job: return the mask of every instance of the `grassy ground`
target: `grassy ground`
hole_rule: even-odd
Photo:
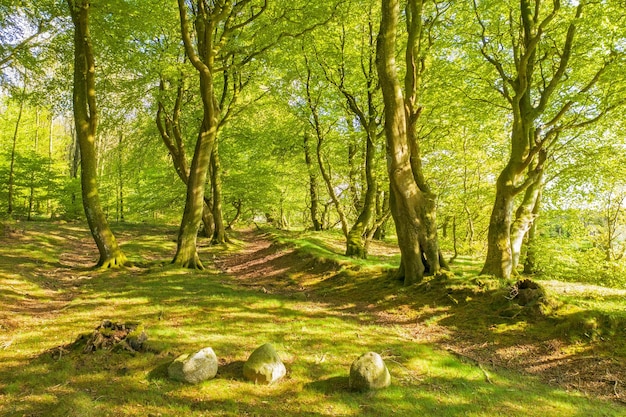
[[[476,345],[466,334],[486,326],[494,347],[524,346],[526,336],[539,332],[528,320],[501,321],[493,317],[480,317],[486,310],[478,308],[480,295],[459,283],[403,288],[380,272],[395,261],[384,248],[369,262],[354,264],[334,255],[336,242],[331,238],[283,235],[280,243],[245,250],[243,242],[227,248],[202,248],[202,259],[215,259],[218,267],[199,272],[174,269],[167,264],[174,251],[175,229],[163,226],[125,225],[116,232],[135,268],[98,272],[86,268],[95,262],[95,248],[83,224],[18,223],[0,239],[0,415],[17,416],[392,416],[552,416],[618,416],[626,414],[626,408],[618,402],[596,400],[595,395],[542,383],[540,376],[523,375],[473,353]],[[67,346],[83,333],[90,333],[103,319],[122,321],[139,320],[145,325],[153,350],[147,353],[75,352]],[[167,380],[166,366],[179,354],[211,345],[220,359],[218,378],[193,386]],[[386,360],[394,381],[388,390],[365,394],[348,391],[348,371],[351,361],[366,351],[380,352]],[[272,386],[256,386],[244,381],[240,372],[246,358],[259,344],[273,342],[289,369],[286,379]],[[578,342],[580,351],[594,349],[608,354],[601,340],[570,342],[568,350]]]

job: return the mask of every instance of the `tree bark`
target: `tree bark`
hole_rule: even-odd
[[[199,132],[189,172],[185,205],[177,242],[177,250],[172,263],[188,268],[204,269],[198,255],[196,246],[197,236],[203,212],[205,188],[211,157],[216,140],[218,125],[219,108],[214,88],[214,67],[216,56],[214,33],[215,25],[221,19],[227,17],[222,15],[224,11],[218,8],[209,9],[204,1],[197,1],[194,12],[194,25],[197,42],[197,53],[194,48],[187,13],[187,5],[185,0],[178,0],[178,4],[181,27],[181,35],[187,56],[199,75],[200,92],[203,104],[203,112],[204,116]]]
[[[524,264],[524,274],[535,274],[537,267],[536,257],[537,251],[536,243],[537,229],[537,219],[539,215],[541,202],[542,191],[541,190],[537,196],[535,204],[533,208],[533,215],[534,219],[528,232],[527,245],[527,249],[526,256]]]
[[[81,162],[81,180],[83,205],[90,230],[98,248],[100,256],[96,266],[103,268],[115,267],[124,265],[127,261],[126,257],[119,247],[106,219],[105,215],[101,207],[97,185],[96,150],[95,145],[98,117],[95,94],[95,67],[93,51],[89,28],[89,13],[90,3],[86,0],[67,0],[75,30],[74,35],[74,67],[73,104],[76,134],[80,150]]]
[[[535,222],[537,214],[536,207],[544,185],[543,177],[543,167],[535,180],[526,190],[522,201],[516,212],[515,218],[511,226],[512,271],[514,274],[520,259],[524,239]]]
[[[8,182],[8,203],[7,214],[11,215],[13,212],[14,179],[14,171],[16,151],[18,134],[21,120],[23,112],[24,103],[26,99],[25,95],[26,87],[26,79],[24,79],[23,83],[22,93],[20,99],[20,104],[18,112],[18,116],[16,122],[13,136],[10,161],[10,166]]]
[[[27,219],[28,221],[32,220],[32,215],[34,202],[35,186],[35,172],[31,172],[30,185],[29,199]],[[37,156],[39,137],[40,113],[39,106],[36,109],[35,133],[34,144],[34,149],[33,149],[35,158]]]
[[[304,137],[304,149],[305,161],[307,168],[309,179],[310,214],[312,224],[314,232],[323,230],[322,223],[318,218],[319,214],[319,198],[317,192],[317,178],[311,155],[310,136],[305,130]]]
[[[182,73],[177,81],[177,89],[175,101],[171,114],[168,113],[162,98],[158,102],[158,107],[155,121],[163,141],[170,154],[175,171],[185,186],[187,186],[190,173],[180,124],[180,117],[182,110],[182,105],[184,90],[184,79]],[[213,216],[211,208],[212,204],[209,200],[205,198],[203,207],[202,218],[203,229],[201,235],[209,239],[213,234]],[[165,94],[165,80],[161,78],[159,88],[161,94]]]
[[[390,181],[390,208],[396,227],[401,255],[401,265],[396,275],[407,285],[422,281],[426,274],[438,274],[441,268],[437,236],[435,209],[435,197],[427,188],[420,170],[414,173],[414,169],[420,169],[421,160],[415,143],[410,142],[414,138],[414,127],[421,110],[416,104],[419,86],[415,55],[421,22],[421,1],[409,0],[407,7],[407,27],[409,31],[409,40],[406,48],[407,72],[404,92],[398,77],[395,56],[397,31],[400,12],[399,0],[383,0],[381,24],[377,45],[377,65],[385,106],[385,130],[387,142],[387,164]]]
[[[228,242],[229,240],[227,236],[223,217],[222,200],[223,202],[222,193],[221,170],[221,162],[219,156],[217,139],[216,140],[211,157],[211,168],[210,170],[211,176],[212,196],[213,200],[212,210],[214,225],[212,240],[212,244],[222,244]]]

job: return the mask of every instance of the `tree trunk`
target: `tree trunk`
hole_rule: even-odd
[[[304,145],[305,161],[309,177],[310,214],[314,232],[315,231],[322,231],[322,222],[318,219],[319,203],[319,198],[317,192],[317,177],[315,173],[315,168],[312,161],[311,155],[310,138],[309,134],[305,130],[304,137]]]
[[[534,274],[536,271],[536,257],[537,249],[536,245],[537,227],[537,219],[539,215],[541,202],[542,191],[540,191],[536,199],[535,207],[534,205],[533,210],[533,215],[535,219],[532,224],[528,232],[527,247],[527,251],[523,270],[524,274]]]
[[[124,192],[123,169],[123,132],[120,131],[119,135],[118,148],[118,180],[119,190],[118,197],[119,201],[118,208],[118,220],[124,222]]]
[[[186,202],[178,237],[177,252],[172,262],[183,267],[204,269],[198,255],[196,244],[199,227],[203,217],[204,197],[207,177],[216,140],[219,123],[218,119],[220,111],[214,88],[214,65],[216,57],[215,31],[215,25],[230,16],[223,13],[225,7],[212,9],[204,1],[198,1],[192,6],[197,52],[193,44],[187,13],[188,8],[186,0],[178,0],[178,4],[181,27],[181,35],[187,56],[199,75],[200,92],[202,100],[204,117],[200,129],[190,168],[187,189]]]
[[[367,256],[367,230],[371,225],[375,217],[377,185],[375,175],[375,146],[373,140],[377,134],[373,126],[372,129],[367,133],[366,144],[365,173],[366,171],[366,189],[360,213],[355,223],[350,230],[347,236],[347,242],[346,255],[365,259]]]
[[[387,162],[390,181],[390,202],[391,212],[395,223],[401,255],[401,264],[397,274],[407,286],[422,281],[425,274],[438,274],[441,268],[437,236],[435,209],[435,197],[426,188],[420,172],[414,172],[414,168],[421,164],[419,157],[415,153],[410,130],[415,124],[421,109],[414,107],[419,85],[414,72],[408,70],[404,92],[397,74],[397,66],[395,61],[397,28],[400,13],[398,0],[383,0],[381,24],[377,45],[377,65],[385,106],[385,130],[387,142]],[[422,19],[421,12],[415,9],[422,2],[410,2],[406,9],[411,11],[412,22],[407,22],[407,26],[413,35],[407,45],[407,58],[408,66],[414,66],[414,53],[417,46],[413,24],[418,24],[415,19]]]
[[[490,219],[488,234],[488,250],[485,262],[481,274],[489,275],[493,275],[499,278],[509,278],[512,270],[512,259],[510,233],[514,200],[515,195],[513,186],[514,180],[513,175],[510,173],[511,169],[508,165],[501,173],[498,178],[496,185],[496,196]]]
[[[35,180],[35,174],[36,173],[32,172],[30,181],[31,181],[30,187],[27,219],[28,221],[32,220],[32,215],[34,202]],[[34,153],[35,157],[37,156],[39,137],[40,112],[39,107],[38,106],[36,109],[36,114],[34,146]]]
[[[311,81],[312,75],[308,60],[305,55],[307,66],[307,78],[306,85],[307,103],[313,119],[312,125],[315,131],[317,140],[316,147],[316,156],[320,173],[324,181],[328,193],[336,210],[340,220],[342,230],[344,237],[348,238],[348,228],[346,216],[336,193],[329,173],[325,165],[322,150],[325,137],[321,124],[319,116],[318,102],[314,101],[311,90]]]
[[[13,212],[14,181],[14,170],[16,150],[17,141],[19,129],[20,124],[22,116],[25,99],[26,79],[23,80],[23,85],[19,108],[13,136],[10,162],[10,166],[8,182],[8,205],[7,214],[11,215]]]
[[[75,29],[74,34],[74,43],[75,49],[74,60],[73,104],[76,134],[80,150],[81,162],[81,178],[83,206],[90,229],[99,251],[100,256],[97,266],[104,268],[123,266],[127,261],[126,257],[119,247],[102,210],[97,187],[96,154],[95,143],[98,118],[95,96],[95,66],[92,45],[89,30],[89,11],[90,3],[86,0],[67,0]]]
[[[215,129],[210,129],[211,124],[204,121],[201,126],[192,160],[187,186],[186,201],[177,241],[177,250],[172,263],[184,268],[205,269],[197,254],[197,236],[203,212],[205,187],[212,150],[215,139]]]
[[[233,207],[237,210],[236,211],[235,215],[226,228],[228,230],[232,230],[233,226],[238,222],[241,216],[243,203],[241,199],[237,199],[237,200],[232,202]]]
[[[175,102],[171,115],[167,113],[165,106],[161,100],[158,101],[158,105],[157,114],[155,120],[162,139],[170,154],[175,171],[185,186],[187,186],[189,177],[189,169],[183,137],[180,124],[180,120],[184,91],[184,76],[181,74],[177,81],[178,82]],[[203,229],[200,235],[207,238],[211,238],[213,234],[213,215],[211,209],[212,202],[205,198],[203,207],[202,218]],[[165,89],[165,80],[161,78],[159,86],[160,93],[164,95]]]
[[[537,213],[535,209],[538,203],[538,200],[544,186],[543,177],[543,170],[541,170],[534,182],[526,189],[523,199],[516,212],[516,215],[511,227],[511,240],[512,262],[512,271],[514,274],[519,263],[523,241],[528,232],[536,220]]]
[[[216,140],[211,157],[211,179],[213,203],[212,210],[214,225],[212,240],[212,244],[222,244],[229,241],[226,232],[223,216],[222,204],[223,200],[222,193],[221,170],[221,164],[219,156],[217,140]]]

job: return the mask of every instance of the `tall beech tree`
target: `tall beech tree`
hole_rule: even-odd
[[[485,12],[474,0],[473,7],[480,29],[480,51],[484,58],[495,70],[498,77],[495,87],[511,109],[510,157],[496,180],[496,194],[488,230],[488,250],[482,273],[508,279],[517,263],[523,238],[536,216],[533,212],[543,183],[544,165],[550,150],[557,143],[561,132],[586,126],[598,120],[616,105],[597,98],[605,93],[598,85],[604,73],[615,61],[611,48],[597,47],[601,40],[582,42],[579,28],[582,24],[583,11],[589,8],[588,13],[602,12],[587,1],[563,5],[558,0],[545,4],[540,0],[519,0],[518,9],[512,8],[505,13],[498,8],[499,17],[495,19],[484,17]],[[578,62],[581,67],[592,68],[580,74],[573,63],[578,51],[588,61]],[[525,193],[522,203],[514,216],[515,197],[521,193]],[[501,33],[489,26],[500,27],[508,19],[508,33]]]
[[[81,181],[83,206],[90,230],[98,248],[100,256],[97,267],[107,268],[125,265],[127,261],[126,257],[119,247],[109,226],[104,212],[101,207],[97,184],[96,157],[96,149],[95,145],[98,122],[98,110],[96,102],[95,63],[89,23],[90,0],[67,0],[74,28],[74,61],[73,84],[73,107],[76,135],[80,149],[81,167]]]
[[[381,21],[377,44],[377,66],[385,107],[385,130],[387,145],[387,164],[390,183],[390,208],[395,223],[401,255],[401,262],[397,275],[407,285],[421,281],[426,274],[438,274],[446,266],[440,253],[437,234],[435,196],[426,182],[423,172],[416,127],[422,108],[419,101],[422,78],[427,68],[426,60],[433,38],[429,36],[429,31],[448,5],[421,0],[407,0],[405,10],[407,36],[406,45],[404,49],[406,69],[403,86],[399,78],[396,60],[396,51],[398,43],[400,12],[400,0],[383,0]],[[432,7],[433,12],[427,16],[424,7]]]
[[[220,167],[216,144],[218,130],[232,113],[232,106],[236,101],[237,91],[230,91],[230,100],[226,102],[231,81],[230,75],[237,72],[237,69],[251,62],[263,49],[251,51],[243,57],[239,56],[237,48],[228,48],[246,28],[251,26],[267,9],[267,1],[239,0],[229,0],[221,2],[198,0],[191,3],[191,9],[185,0],[178,0],[178,4],[181,26],[181,33],[187,58],[198,72],[200,93],[203,105],[203,116],[189,172],[186,201],[178,237],[177,251],[173,262],[184,267],[203,269],[203,266],[198,256],[196,246],[197,234],[202,217],[206,180],[211,164],[213,194],[221,191],[214,175],[219,175]],[[214,199],[212,208],[215,225],[213,241],[220,243],[225,239],[223,219],[216,219],[216,215],[221,217],[221,200],[216,205]],[[238,62],[232,63],[235,56],[242,58]],[[220,96],[219,82],[223,82]],[[193,20],[193,33],[189,23]],[[223,74],[221,80],[218,74]],[[191,11],[191,20],[188,16]],[[243,84],[234,84],[238,87]]]

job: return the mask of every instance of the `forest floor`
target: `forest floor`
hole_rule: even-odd
[[[605,317],[588,314],[582,309],[564,307],[566,317],[543,317],[532,314],[514,318],[502,317],[490,308],[492,300],[464,286],[457,287],[434,281],[424,283],[413,290],[395,286],[391,277],[385,277],[376,284],[363,284],[370,274],[357,267],[358,274],[346,274],[345,267],[323,260],[304,257],[298,247],[278,244],[269,235],[248,231],[240,236],[246,247],[238,253],[217,256],[215,263],[223,271],[244,286],[249,286],[267,293],[286,293],[301,292],[309,299],[318,299],[340,306],[350,305],[350,312],[369,312],[377,324],[399,326],[416,341],[434,343],[455,354],[489,367],[501,367],[539,376],[545,382],[605,399],[613,400],[626,404],[626,350],[624,345],[626,334],[626,290],[584,284],[555,281],[539,281],[552,295],[574,298],[584,306],[587,300],[615,302],[622,315],[613,326],[617,332],[606,331],[602,318],[609,319],[614,311],[610,307]],[[373,241],[369,253],[375,256],[391,256],[399,254],[397,246]],[[325,242],[328,249],[340,253],[343,248],[339,240]],[[361,274],[361,285],[353,278]]]
[[[234,244],[213,247],[200,243],[200,255],[208,267],[204,272],[174,269],[167,260],[174,252],[176,227],[122,224],[114,225],[117,238],[135,266],[108,271],[92,270],[96,249],[84,224],[32,222],[12,224],[0,233],[0,416],[184,416],[355,415],[576,416],[595,415],[618,416],[626,414],[626,354],[624,290],[542,281],[560,300],[548,316],[524,312],[508,318],[498,313],[505,302],[501,289],[475,275],[477,267],[470,259],[458,259],[453,267],[457,278],[441,281],[431,279],[409,288],[394,280],[390,272],[399,257],[392,244],[374,243],[368,262],[343,258],[341,237],[326,234],[244,230],[235,234]],[[86,355],[71,350],[72,342],[107,319],[145,322],[153,348],[150,352],[128,355],[102,352]],[[196,386],[185,386],[166,379],[166,367],[178,354],[207,346],[209,342],[221,359],[218,379]],[[276,344],[288,367],[287,383],[266,387],[250,386],[239,375],[247,353],[268,339]],[[354,358],[369,349],[382,353],[395,381],[390,389],[365,396],[348,392],[346,371]]]

